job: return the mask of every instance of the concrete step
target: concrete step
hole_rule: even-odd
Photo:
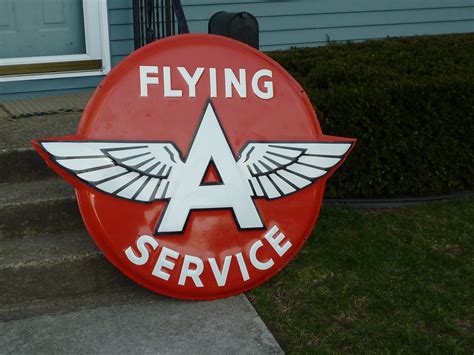
[[[113,288],[71,296],[69,295],[64,295],[57,297],[53,297],[0,305],[0,322],[5,321],[10,321],[29,318],[44,315],[61,314],[106,306],[127,304],[137,302],[152,301],[161,296],[135,284],[128,287]]]
[[[75,134],[77,128],[81,113],[76,112],[74,113],[67,113],[28,117],[17,119],[0,118],[0,132],[2,132],[2,138],[0,141],[0,182],[27,180],[31,180],[54,175],[53,171],[47,167],[43,160],[33,148],[31,144],[31,140],[49,137],[69,135]]]
[[[85,230],[78,230],[55,235],[41,236],[29,238],[13,238],[0,240],[0,304],[5,305],[50,298],[81,295],[92,292],[100,292],[104,290],[128,287],[133,284],[105,259]]]
[[[129,301],[123,303],[82,309],[67,313],[49,314],[0,323],[0,340],[2,353],[92,354],[133,354],[144,353],[167,354],[281,354],[282,350],[246,298],[242,295],[221,300],[206,302],[195,302],[176,300],[159,296],[135,297],[132,291]]]
[[[25,181],[44,178],[51,177],[56,175],[53,170],[49,168],[45,162],[33,148],[19,148],[0,151],[0,183],[15,181]]]
[[[10,183],[12,182],[0,183],[0,239],[23,236],[34,235],[40,232],[43,234],[56,232],[62,230],[68,230],[82,225],[82,222],[75,197],[73,188],[58,176],[53,178],[24,182]]]
[[[89,91],[65,95],[52,96],[42,97],[23,99],[0,101],[0,118],[5,117],[5,118],[16,119],[24,117],[47,115],[48,114],[72,112],[81,112],[92,95],[92,91]]]
[[[53,297],[0,305],[0,322],[10,321],[29,318],[49,314],[61,314],[106,306],[126,304],[137,302],[151,301],[161,296],[135,284],[128,287],[124,287],[105,289],[100,291],[90,292],[78,295],[70,296],[65,295],[57,297]]]

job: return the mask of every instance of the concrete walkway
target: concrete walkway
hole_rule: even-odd
[[[157,296],[154,300],[139,303],[97,308],[56,315],[45,315],[14,321],[0,323],[0,333],[1,353],[32,353],[59,354],[63,353],[86,354],[94,353],[109,354],[138,354],[142,353],[171,354],[276,354],[283,353],[275,340],[245,297],[239,296],[213,302],[187,302]]]

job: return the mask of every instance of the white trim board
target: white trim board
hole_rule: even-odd
[[[11,65],[44,63],[61,62],[85,60],[94,60],[98,59],[102,61],[102,68],[98,70],[68,72],[29,74],[0,76],[0,82],[46,79],[74,77],[94,76],[107,74],[111,68],[111,62],[109,38],[108,17],[107,0],[83,0],[86,50],[85,54],[34,57],[14,58],[10,58],[0,59],[0,66]]]

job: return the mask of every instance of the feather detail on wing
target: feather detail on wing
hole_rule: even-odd
[[[106,193],[127,199],[148,202],[168,198],[169,184],[168,178],[172,169],[182,163],[179,153],[171,143],[121,142],[109,142],[85,141],[63,142],[46,141],[41,143],[42,148],[51,155],[53,160],[59,165],[85,182]]]
[[[266,197],[268,199],[278,198],[295,192],[309,185],[326,174],[343,159],[351,146],[350,142],[314,142],[300,143],[272,142],[270,143],[249,143],[242,152],[238,164],[248,178],[254,196]]]

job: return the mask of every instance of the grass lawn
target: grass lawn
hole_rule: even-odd
[[[474,353],[474,199],[436,203],[418,207],[382,210],[360,210],[330,207],[323,208],[314,232],[296,258],[276,276],[262,286],[248,293],[249,298],[284,350],[289,353],[312,352],[324,353],[328,352],[449,353]]]

